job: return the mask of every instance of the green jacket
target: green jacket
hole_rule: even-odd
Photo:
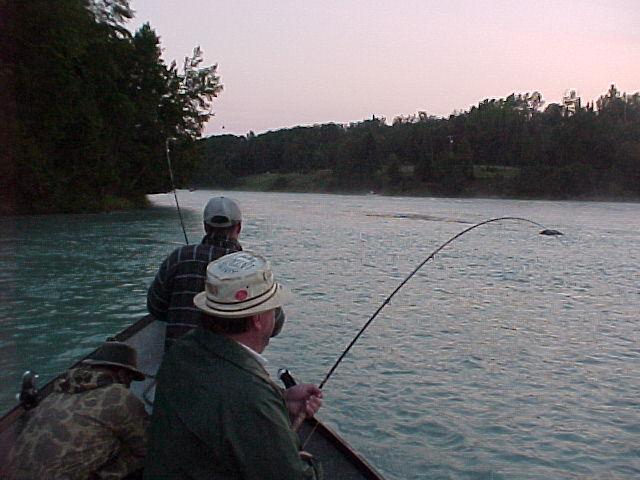
[[[197,328],[175,344],[166,354],[158,373],[155,401],[149,434],[149,449],[145,465],[144,479],[217,479],[266,479],[290,480],[319,478],[315,467],[304,462],[299,458],[299,441],[296,433],[292,431],[287,409],[281,392],[258,361],[236,341]]]

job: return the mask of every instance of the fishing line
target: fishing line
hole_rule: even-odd
[[[512,221],[529,223],[542,229],[538,234],[549,236],[559,236],[564,234],[560,231],[546,228],[544,225],[526,218],[506,216],[505,217],[493,218],[480,222],[467,228],[450,238],[439,246],[407,276],[383,302],[374,313],[367,321],[337,359],[320,384],[318,388],[322,389],[350,350],[369,326],[382,310],[391,300],[400,289],[430,260],[443,249],[457,239],[470,231],[487,224],[495,222],[511,220]],[[315,431],[315,426],[302,444],[303,449]]]
[[[383,302],[375,312],[368,320],[349,344],[328,372],[319,386],[321,390],[343,359],[367,328],[401,288],[430,260],[445,247],[463,235],[472,230],[486,224],[501,221],[510,220],[529,223],[542,228],[540,234],[551,236],[563,235],[557,230],[547,229],[544,225],[528,219],[519,217],[500,217],[486,220],[478,223],[460,232],[446,241],[438,247],[405,278],[396,288]]]
[[[169,145],[170,141],[175,139],[171,137],[166,139],[165,144],[167,162],[169,171],[171,184],[173,191],[176,205],[179,216],[180,222],[184,236],[186,245],[189,245],[189,243],[186,232],[179,204],[174,182],[174,178],[171,164],[170,155],[170,150]]]

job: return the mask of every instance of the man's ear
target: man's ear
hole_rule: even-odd
[[[236,235],[239,235],[241,231],[242,225],[242,224],[240,221],[236,226]]]
[[[258,331],[262,331],[264,324],[263,314],[257,314],[252,316],[251,317],[251,323],[254,329]]]

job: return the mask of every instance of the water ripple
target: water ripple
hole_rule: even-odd
[[[640,217],[634,204],[516,201],[277,194],[234,192],[246,212],[242,240],[246,248],[267,254],[278,276],[294,293],[284,334],[275,339],[266,352],[273,370],[286,365],[302,380],[319,382],[352,337],[400,281],[437,246],[465,227],[455,219],[472,222],[506,214],[530,218],[566,232],[562,241],[537,235],[537,230],[514,224],[494,224],[472,231],[445,249],[405,286],[360,339],[325,387],[325,405],[319,415],[391,480],[431,478],[470,479],[507,479],[640,478],[640,428],[639,341]],[[171,195],[155,195],[153,209],[120,214],[0,218],[0,385],[0,406],[9,407],[22,370],[34,368],[47,378],[145,313],[145,292],[161,260],[183,241]],[[211,191],[179,192],[189,239],[198,242],[201,235],[201,209]]]

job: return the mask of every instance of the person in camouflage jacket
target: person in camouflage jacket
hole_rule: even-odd
[[[100,365],[82,364],[77,368],[71,369],[55,382],[54,392],[47,396],[31,414],[29,419],[18,437],[11,456],[16,480],[61,480],[109,480],[122,479],[131,473],[141,469],[146,451],[146,429],[148,425],[148,416],[142,402],[130,392],[128,388],[133,378],[140,380],[142,373],[134,369],[120,368],[115,365]]]

